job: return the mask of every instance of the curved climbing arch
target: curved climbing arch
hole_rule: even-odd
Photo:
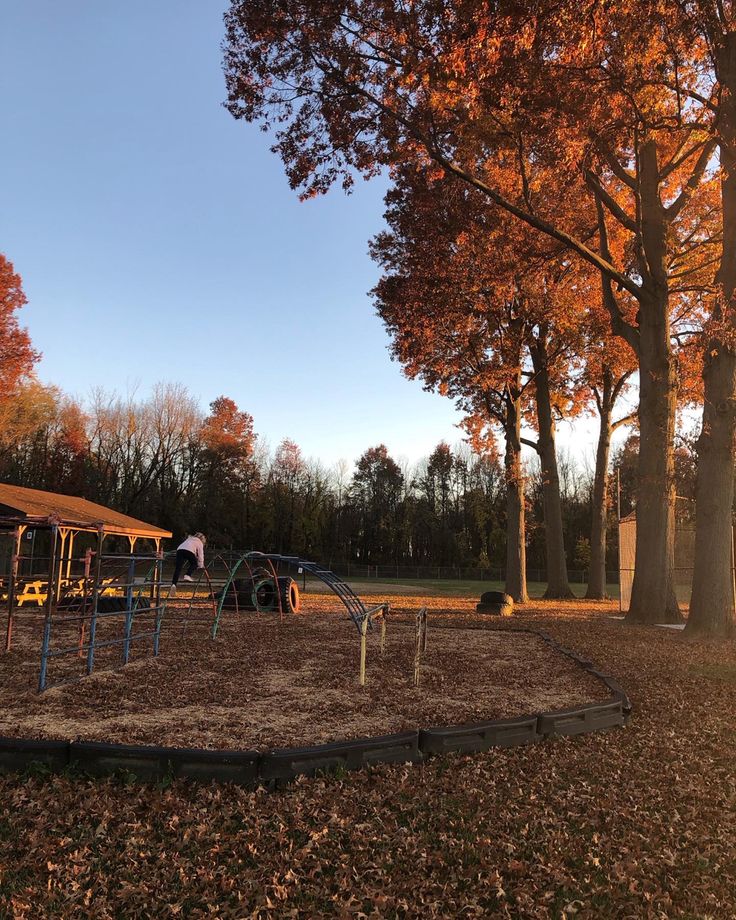
[[[362,622],[367,618],[370,626],[371,622],[368,611],[363,602],[346,582],[330,570],[323,567],[317,563],[294,556],[249,551],[243,554],[232,567],[221,593],[212,628],[212,638],[216,637],[223,608],[227,594],[241,566],[245,565],[250,573],[252,569],[252,563],[260,561],[267,562],[275,576],[274,563],[285,563],[302,569],[328,586],[340,599],[346,608],[351,619],[360,631]]]

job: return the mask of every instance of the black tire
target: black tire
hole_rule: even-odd
[[[278,578],[279,590],[282,609],[284,613],[295,614],[299,612],[301,604],[300,599],[300,594],[297,582],[291,577],[286,576]]]
[[[476,612],[480,614],[487,614],[504,617],[513,615],[513,603],[505,603],[501,604],[495,603],[479,603],[476,607]]]
[[[97,603],[97,613],[103,613],[125,612],[128,608],[126,598],[108,595],[98,596]]]
[[[254,608],[259,612],[271,612],[278,607],[278,599],[277,590],[273,578],[264,578],[254,582],[251,598]]]
[[[228,585],[227,592],[224,587],[217,596],[219,601],[224,595],[223,609],[243,611],[251,611],[255,609],[252,599],[253,581],[249,578],[236,579]]]
[[[480,604],[513,604],[513,599],[510,595],[497,591],[489,591],[483,593],[480,598]]]

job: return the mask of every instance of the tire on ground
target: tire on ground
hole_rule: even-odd
[[[487,591],[482,594],[480,598],[480,604],[513,604],[513,598],[509,595],[499,591]]]
[[[255,580],[252,593],[252,602],[256,610],[260,612],[271,612],[278,607],[278,599],[277,590],[272,577]]]
[[[278,578],[279,589],[282,609],[284,613],[295,614],[299,612],[301,604],[300,599],[300,594],[297,582],[291,577],[286,576]]]
[[[255,609],[252,601],[253,581],[249,578],[236,579],[228,585],[227,590],[224,587],[217,595],[218,601],[224,597],[223,604],[223,609],[245,611],[251,611]]]

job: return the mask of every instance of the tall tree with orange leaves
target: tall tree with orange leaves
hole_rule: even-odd
[[[697,444],[696,530],[693,586],[687,632],[721,636],[736,633],[736,604],[733,565],[733,521],[734,477],[733,460],[736,449],[736,6],[732,0],[675,0],[668,7],[672,36],[670,53],[675,63],[693,76],[682,84],[663,72],[655,85],[659,91],[675,91],[683,106],[703,125],[718,154],[717,174],[720,196],[718,251],[714,260],[713,294],[702,340],[703,370],[703,421]]]
[[[524,367],[527,344],[535,322],[513,266],[522,245],[522,235],[492,218],[481,196],[452,178],[432,179],[428,172],[406,168],[396,175],[396,186],[387,196],[389,232],[380,233],[370,248],[386,272],[374,291],[378,309],[392,337],[392,351],[410,377],[419,377],[426,387],[453,398],[465,416],[465,428],[479,453],[495,452],[494,430],[502,431],[506,487],[506,591],[519,603],[526,601],[525,475],[522,460],[522,421],[524,406],[539,378]],[[552,444],[552,467],[545,464],[545,525],[549,538],[547,547],[551,594],[567,596],[568,589],[561,524],[549,514],[555,503],[549,492],[558,486]],[[540,442],[548,432],[540,425]],[[540,451],[543,463],[550,457]]]
[[[199,459],[198,490],[201,526],[206,529],[208,535],[216,541],[223,530],[225,520],[238,520],[242,534],[246,537],[250,536],[253,492],[259,473],[253,458],[256,440],[252,415],[240,409],[232,399],[221,395],[210,403],[210,413],[203,421],[199,435],[203,448]]]
[[[18,311],[28,302],[23,290],[21,278],[14,270],[13,264],[0,252],[0,400],[6,400],[14,395],[18,386],[31,372],[40,355],[32,347],[30,337],[25,329],[20,327],[17,315]]]
[[[677,69],[670,51],[669,15],[677,5],[667,0],[623,0],[615,5],[588,0],[443,4],[425,0],[410,4],[370,0],[272,0],[256,4],[233,0],[226,22],[225,65],[231,114],[276,129],[275,148],[284,159],[291,184],[306,196],[326,191],[336,180],[349,189],[357,173],[369,176],[404,163],[427,164],[450,173],[540,234],[556,242],[602,273],[612,328],[636,352],[640,373],[637,562],[629,620],[635,622],[677,622],[670,557],[674,482],[673,442],[678,382],[669,321],[694,260],[707,263],[716,240],[698,225],[701,186],[706,183],[716,142],[682,102],[681,88],[697,80],[696,67]],[[609,243],[613,223],[628,237],[621,252]]]

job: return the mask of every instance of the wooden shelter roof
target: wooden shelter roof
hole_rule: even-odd
[[[79,497],[0,483],[0,522],[4,518],[38,526],[54,523],[79,531],[97,531],[101,525],[105,534],[132,536],[141,538],[164,539],[172,537],[170,532],[98,504]]]

